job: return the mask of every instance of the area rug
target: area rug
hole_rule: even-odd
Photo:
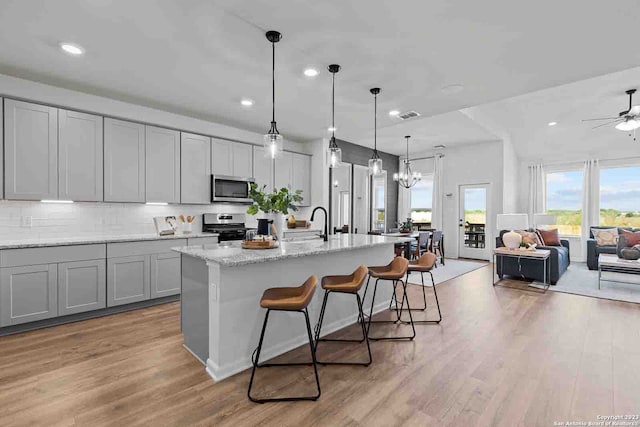
[[[440,284],[454,278],[486,266],[489,262],[483,261],[453,259],[445,259],[445,265],[438,264],[438,267],[433,269],[432,271],[435,283]],[[421,284],[420,274],[414,273],[409,276],[409,283],[419,285]],[[429,276],[425,273],[425,286],[431,286],[431,281]]]
[[[588,270],[586,263],[576,263],[572,262],[568,269],[562,276],[556,285],[548,287],[550,291],[566,293],[586,296],[627,302],[640,303],[640,275],[636,275],[604,272],[602,278],[626,282],[632,282],[631,284],[614,282],[603,280],[601,284],[601,289],[598,289],[598,271]],[[542,288],[546,286],[539,282],[535,282],[530,285],[537,288]]]

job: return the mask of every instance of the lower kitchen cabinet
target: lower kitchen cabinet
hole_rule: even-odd
[[[96,260],[69,262],[58,264],[58,316],[66,315],[101,309],[106,307],[106,261],[103,259]]]
[[[181,257],[179,253],[163,253],[161,254],[154,254],[150,256],[151,282],[151,298],[157,298],[165,296],[180,294],[181,288]]]
[[[0,326],[10,326],[54,317],[58,316],[57,291],[57,264],[43,264],[39,265],[10,267],[0,269]]]
[[[146,300],[150,298],[150,283],[149,272],[150,260],[148,256],[142,255],[119,257],[107,259],[107,306],[111,307]]]

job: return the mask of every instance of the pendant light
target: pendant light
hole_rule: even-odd
[[[268,132],[264,136],[264,141],[265,157],[272,159],[274,159],[282,154],[283,150],[283,138],[278,131],[275,116],[275,44],[281,40],[281,33],[274,31],[269,31],[265,34],[267,39],[272,45],[272,117],[271,126]]]
[[[328,66],[328,70],[332,75],[332,128],[331,126],[332,133],[327,154],[327,159],[329,168],[335,168],[339,166],[341,162],[341,150],[336,143],[335,134],[335,74],[340,71],[340,65],[336,64],[332,64]]]
[[[369,90],[374,96],[374,147],[373,154],[371,158],[368,162],[368,166],[369,174],[376,176],[382,174],[382,160],[379,156],[377,149],[377,96],[380,92],[380,88],[373,88]]]
[[[409,151],[409,140],[410,136],[405,136],[406,140],[406,157],[403,163],[404,165],[403,171],[400,173],[394,173],[393,180],[399,183],[399,185],[407,189],[413,187],[416,183],[422,179],[421,173],[412,171],[410,166]]]

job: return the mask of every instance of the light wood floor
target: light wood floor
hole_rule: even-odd
[[[577,420],[594,421],[597,415],[640,414],[640,305],[549,292],[545,294],[490,286],[490,270],[487,266],[438,287],[444,320],[440,325],[419,325],[415,342],[372,342],[374,362],[370,367],[320,367],[322,395],[319,401],[257,405],[246,400],[249,371],[216,384],[207,376],[201,364],[182,348],[178,303],[12,336],[0,338],[0,426],[137,425],[361,425],[550,426],[555,421]],[[312,373],[304,367],[296,370],[263,369],[257,377],[257,393],[311,391]],[[325,357],[360,357],[362,349],[329,346],[321,353]],[[308,356],[307,347],[286,356],[300,359]],[[418,297],[419,287],[412,287],[412,296]],[[355,334],[355,327],[340,334]]]

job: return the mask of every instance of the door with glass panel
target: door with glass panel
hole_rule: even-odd
[[[491,214],[488,209],[490,196],[490,184],[476,184],[472,185],[459,185],[459,225],[458,231],[459,247],[459,257],[463,258],[482,259],[489,260],[492,246],[490,239],[492,234],[490,226],[491,222]]]

